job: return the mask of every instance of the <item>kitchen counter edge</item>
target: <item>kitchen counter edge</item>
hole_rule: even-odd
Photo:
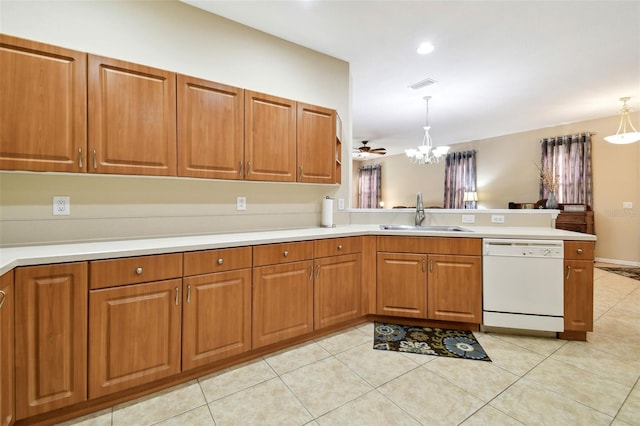
[[[545,239],[595,241],[597,236],[543,227],[465,227],[473,232],[443,231],[397,231],[381,230],[379,225],[359,225],[355,224],[326,228],[315,227],[311,228],[232,233],[109,241],[43,245],[0,248],[0,275],[20,266],[25,266],[126,257],[182,252],[296,241],[369,235],[417,236],[479,238]]]

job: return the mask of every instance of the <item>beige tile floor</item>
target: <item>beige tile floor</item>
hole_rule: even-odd
[[[369,323],[320,339],[127,403],[69,422],[78,425],[385,425],[623,425],[640,425],[640,281],[595,269],[595,297],[594,332],[588,334],[588,342],[569,342],[550,338],[489,333],[475,333],[478,339],[492,359],[492,363],[372,350],[373,325]]]

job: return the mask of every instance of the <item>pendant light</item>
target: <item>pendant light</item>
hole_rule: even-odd
[[[426,102],[426,117],[424,129],[425,133],[422,143],[417,149],[409,149],[405,150],[406,156],[410,159],[411,163],[418,164],[427,164],[438,163],[442,157],[446,155],[450,148],[449,146],[439,146],[434,148],[432,140],[429,133],[431,127],[429,125],[429,105],[430,95],[423,98]]]
[[[610,143],[617,144],[628,144],[640,141],[640,133],[633,126],[630,119],[630,108],[627,104],[631,97],[623,97],[619,100],[623,102],[623,106],[620,112],[621,118],[619,127],[615,135],[604,137],[604,140]]]

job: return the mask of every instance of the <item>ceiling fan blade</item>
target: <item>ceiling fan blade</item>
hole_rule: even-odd
[[[372,154],[385,155],[386,153],[386,151],[383,151],[373,150],[369,152]]]
[[[370,149],[369,152],[384,151],[386,152],[386,148],[373,148],[375,149]]]

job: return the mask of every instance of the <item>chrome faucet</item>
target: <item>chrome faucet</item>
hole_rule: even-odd
[[[421,226],[425,218],[424,205],[423,207],[422,193],[418,191],[417,196],[416,208],[415,225],[417,226]]]

